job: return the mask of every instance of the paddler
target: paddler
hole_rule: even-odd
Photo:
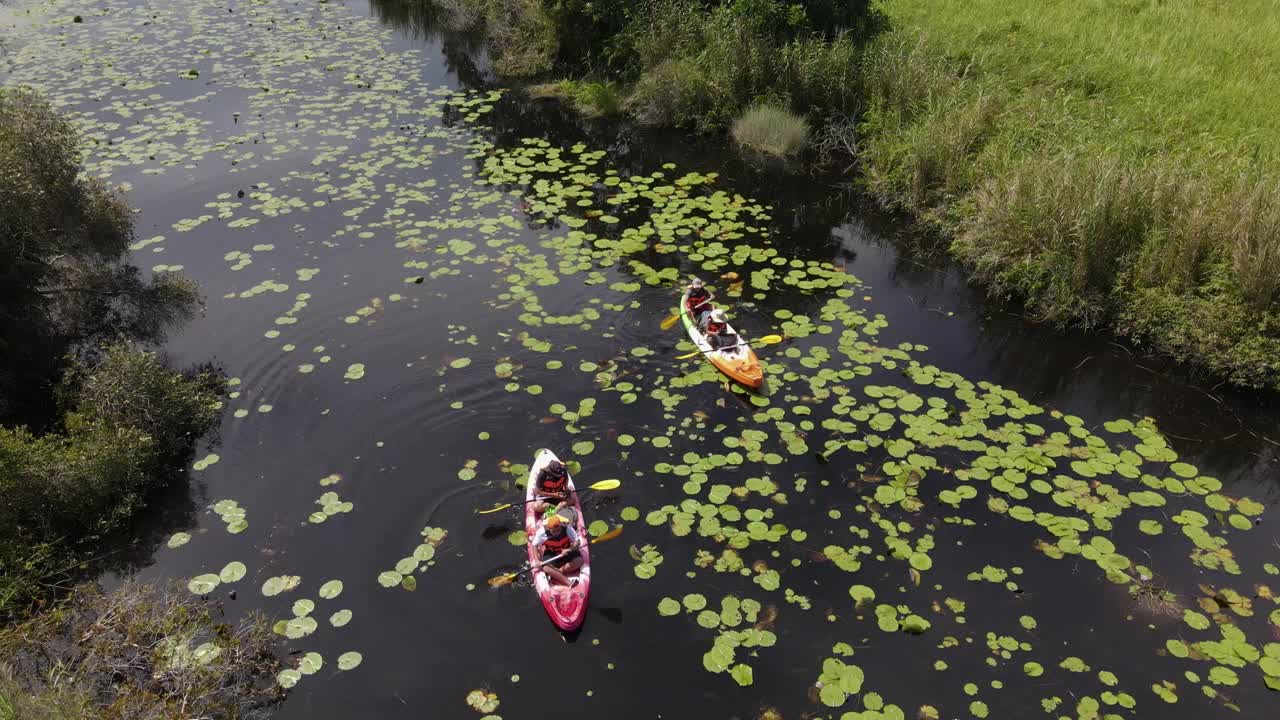
[[[568,504],[570,498],[567,469],[561,461],[553,459],[540,469],[536,477],[535,491],[540,498],[533,503],[535,513],[541,515],[551,507],[553,513],[561,512],[561,506]],[[566,508],[563,512],[573,512]]]
[[[707,317],[713,309],[712,301],[714,296],[703,284],[699,278],[693,277],[689,285],[687,297],[687,307],[691,315],[695,320],[695,325],[700,328],[705,324]]]
[[[725,349],[740,343],[736,334],[730,330],[724,311],[718,308],[711,312],[706,324],[705,332],[708,343],[715,349]]]
[[[578,533],[558,514],[550,514],[534,536],[533,545],[539,549],[539,561],[548,560],[563,555],[559,559],[541,566],[542,572],[548,576],[552,582],[573,587],[578,584],[578,576],[568,577],[567,573],[578,571],[582,564],[582,558],[578,549],[580,545]]]

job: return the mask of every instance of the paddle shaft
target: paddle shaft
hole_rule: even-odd
[[[695,356],[699,354],[706,354],[712,352],[719,352],[734,349],[741,347],[750,345],[750,341],[746,341],[738,344],[723,348],[715,348],[708,350],[703,350],[699,349],[697,352],[691,353],[677,357],[676,359],[687,359]]]
[[[573,547],[557,556],[552,558],[540,561],[536,564],[532,564],[514,574],[507,576],[508,578],[513,579],[519,576],[542,567],[545,565],[556,562],[561,559],[580,549],[583,543],[580,542],[579,546]],[[607,537],[602,535],[598,538],[591,538],[584,544],[589,545]]]
[[[547,496],[540,496],[513,504],[513,506],[518,505],[522,505],[542,500],[549,501],[557,500],[560,502],[566,502],[567,498],[560,500],[556,498]],[[581,493],[595,489],[591,487],[587,487],[580,490],[575,489],[568,491],[571,493]]]
[[[580,548],[575,547],[555,557],[541,561],[536,564],[531,565],[515,574],[513,577],[518,577],[523,574],[537,569],[566,557],[573,552]]]

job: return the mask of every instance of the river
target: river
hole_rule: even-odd
[[[296,677],[280,718],[533,717],[553,712],[624,718],[853,717],[987,717],[1274,717],[1279,705],[1263,680],[1280,655],[1280,613],[1270,595],[1280,551],[1273,520],[1280,495],[1280,421],[1270,401],[1225,392],[1104,338],[1052,331],[985,299],[953,266],[910,254],[911,229],[843,188],[841,178],[744,158],[724,141],[576,117],[554,101],[532,101],[493,82],[476,38],[442,29],[440,18],[411,0],[50,2],[11,7],[4,20],[6,81],[37,85],[86,129],[88,168],[124,188],[138,214],[134,261],[147,272],[183,271],[204,288],[206,312],[168,339],[163,351],[179,366],[214,359],[230,378],[223,420],[189,475],[139,531],[137,558],[114,577],[181,582],[243,562],[247,576],[212,588],[232,616],[255,609],[295,623],[281,650],[321,656],[320,670]],[[557,633],[527,583],[491,589],[485,579],[520,566],[517,511],[475,512],[521,497],[516,480],[541,446],[579,463],[578,486],[616,477],[619,490],[584,495],[587,517],[625,530],[593,550],[592,610],[579,634]],[[784,344],[758,347],[768,380],[761,395],[729,387],[705,361],[674,359],[692,348],[679,330],[659,326],[678,298],[678,281],[695,273],[713,284],[747,337],[785,333]],[[338,657],[359,652],[359,666],[339,671]]]

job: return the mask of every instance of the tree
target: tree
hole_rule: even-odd
[[[194,284],[178,274],[165,274],[147,282],[136,267],[123,262],[134,234],[129,209],[123,199],[100,181],[83,174],[75,128],[32,91],[0,89],[0,421],[19,418],[37,425],[49,421],[50,394],[66,363],[67,354],[91,354],[104,339],[116,337],[137,341],[157,341],[168,326],[191,317],[199,298]]]

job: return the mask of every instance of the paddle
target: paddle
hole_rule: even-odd
[[[492,587],[507,585],[521,575],[537,569],[547,564],[560,560],[573,551],[572,549],[555,557],[544,560],[538,563],[529,565],[517,572],[495,577],[488,580],[488,584]],[[618,526],[598,537],[591,538],[588,544],[592,545],[614,539],[621,534],[623,527]]]
[[[582,490],[576,490],[573,492],[583,492],[586,490],[611,490],[620,487],[620,480],[614,479],[600,481]],[[517,503],[510,503],[502,504],[486,510],[477,510],[475,514],[489,514],[510,508],[517,505],[522,505],[539,500],[550,498],[535,497],[535,498]]]
[[[706,352],[727,350],[755,343],[770,345],[782,342],[784,338],[780,335],[767,335],[755,340],[742,343],[724,348],[720,348],[709,351],[698,350],[694,352],[678,356],[674,359],[681,360],[692,358]]]

